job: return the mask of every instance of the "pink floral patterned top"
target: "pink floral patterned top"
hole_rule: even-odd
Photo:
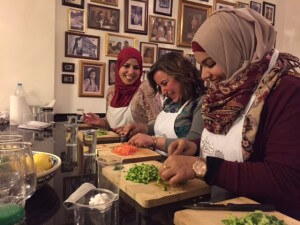
[[[134,95],[131,101],[131,105],[130,105],[133,118],[136,123],[142,123],[149,124],[154,123],[157,116],[162,109],[162,106],[160,98],[158,94],[157,95],[153,95],[153,91],[151,87],[150,86],[148,81],[143,81]],[[107,109],[114,95],[115,89],[115,85],[108,87],[106,99],[107,105]]]

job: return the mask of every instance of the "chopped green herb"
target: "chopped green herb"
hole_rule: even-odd
[[[100,128],[95,131],[97,135],[97,136],[101,136],[109,134],[108,133],[108,131]]]
[[[132,181],[136,183],[141,183],[148,184],[149,182],[156,181],[156,185],[161,184],[165,185],[165,184],[161,179],[159,176],[159,172],[157,167],[156,166],[152,164],[150,165],[142,163],[143,164],[139,165],[135,164],[132,168],[130,168],[126,176],[125,177],[126,180],[128,180]],[[164,190],[167,190],[167,187],[164,187]]]
[[[125,167],[121,165],[120,165],[116,165],[114,169],[115,170],[121,170]]]
[[[238,218],[231,215],[228,216],[228,219],[225,219],[221,221],[226,225],[286,225],[286,223],[282,220],[277,219],[275,216],[266,214],[261,211],[257,210],[252,213],[250,213],[243,217]]]

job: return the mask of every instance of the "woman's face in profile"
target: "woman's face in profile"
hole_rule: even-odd
[[[226,79],[225,73],[223,71],[219,65],[205,52],[194,52],[194,55],[196,60],[202,67],[202,72],[201,77],[203,81],[209,80],[210,82],[217,83],[225,79]]]
[[[121,79],[124,84],[129,85],[133,84],[138,78],[139,80],[140,73],[141,73],[139,65],[136,59],[134,58],[132,58],[128,60],[120,67],[119,71],[119,75]]]
[[[156,83],[160,88],[163,95],[163,96],[171,98],[173,102],[179,102],[182,98],[182,90],[181,92],[182,87],[181,83],[177,81],[174,77],[169,75],[166,73],[162,71],[157,71],[154,75],[154,80]]]

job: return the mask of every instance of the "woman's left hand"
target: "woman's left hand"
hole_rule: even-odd
[[[140,147],[148,147],[152,146],[152,137],[148,135],[140,133],[139,133],[135,135],[127,142],[130,144]]]
[[[191,156],[176,155],[172,155],[167,158],[159,170],[161,178],[165,181],[169,181],[169,185],[173,186],[187,180],[195,178],[195,173],[192,167],[194,163],[199,158]]]

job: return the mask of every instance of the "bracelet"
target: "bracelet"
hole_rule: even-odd
[[[158,138],[154,136],[152,136],[152,150],[155,151],[156,149],[157,140]]]

